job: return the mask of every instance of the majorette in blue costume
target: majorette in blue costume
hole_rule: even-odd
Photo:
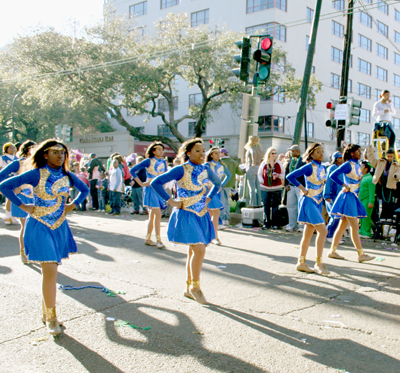
[[[27,162],[27,166],[30,170],[8,179],[0,184],[0,191],[16,205],[30,214],[25,224],[24,239],[25,250],[29,261],[40,263],[42,268],[43,282],[43,317],[46,322],[50,334],[56,335],[61,332],[60,326],[57,320],[55,309],[57,267],[63,258],[68,258],[69,254],[77,253],[77,247],[66,219],[66,214],[78,206],[86,197],[89,191],[86,185],[67,169],[69,160],[67,147],[56,140],[47,140],[40,144]],[[25,204],[13,190],[24,185],[31,185],[34,193],[34,204]],[[69,194],[69,189],[73,185],[80,193],[76,199],[70,204],[66,204]]]
[[[358,197],[361,180],[363,175],[360,169],[359,161],[361,157],[361,149],[359,145],[353,144],[349,144],[345,149],[343,157],[344,163],[330,175],[330,178],[342,188],[332,208],[331,213],[336,217],[341,220],[333,238],[331,250],[328,256],[335,259],[344,259],[344,257],[339,255],[336,251],[345,230],[350,224],[352,240],[358,252],[358,261],[362,262],[374,259],[374,256],[369,256],[364,253],[359,235],[359,218],[367,217],[366,211]],[[344,183],[341,179],[340,175],[344,175]]]
[[[9,178],[16,175],[21,173],[24,169],[25,157],[29,157],[36,143],[30,140],[26,140],[20,147],[18,153],[18,157],[22,157],[19,159],[17,159],[8,164],[5,168],[0,171],[0,183]],[[20,254],[21,260],[25,265],[28,261],[25,253],[23,241],[23,235],[25,224],[25,218],[29,215],[13,203],[11,203],[11,216],[15,217],[20,219],[21,224],[20,241],[19,239],[20,247]],[[31,185],[23,185],[18,188],[18,195],[21,200],[24,204],[33,204],[33,191]]]
[[[176,166],[166,173],[154,179],[151,184],[158,195],[174,207],[168,226],[168,238],[171,242],[190,245],[187,261],[187,287],[184,295],[201,303],[207,303],[200,289],[200,274],[206,247],[215,237],[214,228],[207,207],[207,202],[213,198],[218,191],[221,184],[220,178],[212,171],[209,164],[204,164],[205,150],[201,139],[192,139],[184,143],[181,147],[178,156],[187,163]],[[176,179],[178,201],[173,200],[164,189],[163,185]]]
[[[144,187],[143,205],[150,209],[147,234],[145,244],[149,246],[156,246],[161,249],[165,247],[161,240],[161,215],[162,217],[161,209],[166,209],[166,204],[153,189],[150,185],[150,182],[156,177],[163,174],[167,171],[167,162],[163,159],[164,145],[160,142],[155,140],[147,149],[145,155],[146,159],[129,170],[135,182]],[[145,183],[142,182],[137,175],[137,172],[142,169],[146,169],[147,175],[147,179]],[[154,225],[156,236],[156,242],[152,241],[151,237]]]
[[[221,155],[219,147],[212,147],[207,153],[206,160],[210,167],[213,172],[219,177],[222,182],[221,188],[223,188],[229,180],[231,176],[229,171],[220,161]],[[208,205],[208,206],[215,231],[216,238],[212,242],[217,245],[220,245],[221,243],[218,236],[218,228],[219,222],[220,212],[224,207],[221,201],[221,192],[219,191],[211,200]]]
[[[16,149],[13,143],[9,142],[3,145],[3,155],[0,156],[0,169],[2,170],[7,167],[8,164],[12,162],[16,159],[15,153]],[[12,218],[11,213],[11,204],[9,200],[6,200],[5,206],[5,210],[4,223],[8,225],[10,225],[16,222],[15,219]]]
[[[300,246],[300,255],[296,267],[297,270],[310,273],[316,272],[322,275],[327,275],[330,273],[322,262],[323,247],[326,239],[327,231],[324,220],[322,216],[323,196],[323,189],[326,179],[326,174],[325,169],[321,164],[324,155],[322,145],[318,143],[313,143],[307,149],[303,157],[304,161],[309,163],[288,174],[286,179],[295,186],[300,188],[303,193],[299,200],[299,212],[298,221],[306,226],[303,231],[303,237]],[[317,232],[316,246],[317,254],[316,262],[312,270],[305,262],[306,255],[315,229]],[[297,179],[304,175],[306,183],[304,188]]]

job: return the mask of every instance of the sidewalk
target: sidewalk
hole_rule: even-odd
[[[327,277],[297,272],[295,268],[301,234],[259,229],[244,230],[234,226],[219,232],[223,246],[210,245],[207,250],[202,277],[202,288],[211,305],[202,306],[184,297],[186,246],[168,244],[166,237],[167,220],[162,220],[162,238],[168,250],[161,250],[143,245],[147,217],[123,213],[121,217],[112,217],[96,212],[74,212],[69,217],[70,226],[77,241],[80,254],[72,256],[59,267],[58,284],[78,286],[94,285],[125,293],[110,297],[99,289],[58,290],[58,312],[65,325],[64,335],[56,340],[49,336],[40,320],[41,306],[41,279],[38,265],[21,265],[18,253],[19,226],[6,226],[0,218],[0,331],[0,372],[59,372],[63,373],[98,372],[255,372],[302,373],[306,372],[395,373],[400,371],[399,351],[400,299],[400,248],[377,242],[364,242],[366,252],[383,258],[362,264],[356,262],[357,254],[349,241],[337,251],[348,260],[340,261],[327,258],[328,242],[324,254],[324,261],[333,275]],[[120,326],[108,318],[126,321],[139,328]],[[316,250],[311,246],[307,263],[312,266]]]

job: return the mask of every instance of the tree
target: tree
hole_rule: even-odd
[[[109,16],[106,23],[86,30],[86,34],[72,45],[72,39],[51,29],[16,39],[6,50],[2,57],[3,66],[14,66],[13,77],[27,85],[27,97],[37,98],[40,106],[49,106],[58,101],[71,108],[79,107],[82,111],[95,106],[99,112],[106,112],[129,131],[131,135],[146,141],[161,140],[175,150],[185,138],[178,129],[178,124],[189,118],[196,122],[195,135],[200,136],[204,133],[206,124],[212,121],[212,113],[229,103],[233,109],[238,108],[242,92],[249,90],[230,72],[234,65],[233,55],[237,52],[234,41],[240,39],[243,35],[223,29],[211,31],[206,27],[190,28],[186,14],[170,15],[155,25],[154,33],[139,37],[133,20]],[[287,54],[280,48],[274,48],[274,63],[282,69],[273,73],[269,82],[270,87],[264,89],[264,95],[273,95],[277,86],[284,88],[287,98],[295,98],[300,91],[294,70],[289,63],[284,63]],[[132,115],[147,115],[147,119],[159,116],[175,138],[142,134],[140,128],[131,126],[122,113],[127,108]],[[178,91],[174,82],[178,77],[199,91],[202,98],[188,108],[188,113],[176,119],[174,108]],[[313,90],[309,99],[314,100]]]

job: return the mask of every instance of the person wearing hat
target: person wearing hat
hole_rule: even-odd
[[[246,170],[239,168],[239,163],[235,160],[230,157],[228,152],[226,148],[221,148],[221,159],[225,168],[227,168],[231,176],[229,180],[221,190],[221,201],[225,207],[221,213],[221,217],[223,225],[229,225],[230,217],[230,206],[229,199],[231,192],[231,190],[235,188],[235,183],[236,179],[235,175],[244,175]]]
[[[287,210],[289,219],[289,223],[283,228],[287,231],[293,231],[296,229],[298,218],[298,204],[300,197],[300,188],[294,185],[288,181],[285,176],[284,182],[287,193]],[[305,165],[305,164],[300,155],[300,145],[293,145],[287,149],[292,154],[286,166],[285,175],[287,175],[292,172],[300,168]],[[300,176],[298,180],[300,184],[305,185],[304,176]],[[301,231],[301,228],[298,229]]]
[[[327,179],[326,183],[324,187],[324,193],[323,195],[325,202],[326,209],[328,213],[329,217],[327,228],[328,230],[327,241],[331,243],[333,239],[334,232],[335,232],[338,226],[340,219],[335,218],[331,213],[332,207],[336,199],[339,192],[337,184],[331,180],[329,176],[343,163],[342,153],[339,151],[337,151],[331,155],[332,162],[331,166],[327,169]]]

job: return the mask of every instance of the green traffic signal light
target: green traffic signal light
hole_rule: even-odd
[[[250,61],[251,43],[249,38],[243,37],[242,41],[236,41],[235,43],[241,50],[241,54],[234,55],[235,61],[240,64],[240,68],[236,68],[232,70],[233,74],[246,83],[248,82],[249,73],[250,67]]]

